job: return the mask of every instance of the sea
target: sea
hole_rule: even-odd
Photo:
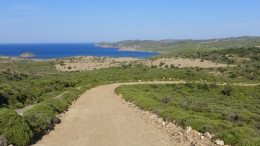
[[[149,52],[127,51],[120,51],[119,48],[105,48],[97,46],[95,46],[95,43],[59,43],[55,44],[0,44],[0,55],[4,56],[15,57],[20,57],[21,54],[27,52],[33,53],[36,56],[28,58],[29,59],[47,59],[60,58],[64,58],[76,56],[95,56],[100,57],[104,56],[113,57],[128,57],[143,58],[147,58],[158,55],[158,53],[156,52]]]

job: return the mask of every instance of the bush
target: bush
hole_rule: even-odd
[[[233,88],[229,85],[225,85],[223,91],[222,89],[221,93],[227,96],[231,96],[230,95],[233,90]]]
[[[53,129],[55,123],[60,123],[56,121],[60,121],[56,116],[57,113],[60,113],[66,110],[69,106],[73,100],[77,99],[78,95],[82,92],[80,90],[74,89],[73,89],[59,98],[55,99],[50,99],[35,106],[31,109],[24,112],[24,119],[28,122],[34,133],[34,137],[38,137],[39,136],[47,133],[49,129]]]
[[[137,105],[143,109],[152,111],[153,113],[157,114],[164,119],[168,121],[173,121],[177,124],[183,127],[189,126],[201,132],[205,132],[207,131],[215,134],[214,139],[218,138],[225,141],[226,144],[237,145],[256,145],[260,142],[259,133],[260,125],[259,127],[260,119],[258,110],[259,104],[260,86],[250,86],[246,87],[242,86],[232,86],[228,85],[224,86],[217,86],[217,84],[213,83],[209,85],[197,83],[187,83],[185,84],[160,84],[144,85],[146,84],[138,85],[125,85],[119,87],[115,90],[117,94],[122,94],[125,99],[132,101],[136,101]],[[210,93],[206,91],[210,89]]]
[[[240,143],[242,144],[245,139],[247,140],[253,138],[257,138],[258,136],[258,135],[252,128],[246,127],[235,127],[229,130],[226,130],[217,135],[216,138],[219,138],[225,141],[225,143],[229,144],[233,144],[238,145]],[[252,144],[251,141],[250,143]]]
[[[47,133],[49,129],[53,129],[53,122],[52,122],[55,118],[56,113],[54,108],[50,106],[45,103],[41,103],[35,106],[31,109],[24,112],[24,117],[28,122],[34,132],[34,134],[36,137]]]
[[[24,146],[28,145],[31,140],[33,136],[33,132],[32,131],[25,120],[18,115],[14,110],[5,108],[1,108],[3,109],[0,109],[0,131],[0,135],[2,135],[5,137],[8,144],[12,144],[18,146]]]

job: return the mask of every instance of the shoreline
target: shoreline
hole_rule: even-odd
[[[99,47],[106,48],[117,48],[119,52],[120,51],[127,51],[132,52],[130,51],[135,52],[145,52],[158,53],[158,55],[164,53],[162,52],[158,52],[148,51],[142,50],[138,50],[134,47],[120,47],[106,46],[98,45],[96,44],[94,45]]]

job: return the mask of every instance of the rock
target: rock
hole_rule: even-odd
[[[186,133],[190,133],[190,132],[192,129],[189,125],[186,129]]]
[[[204,132],[204,136],[211,139],[212,138],[210,134],[208,133],[210,132],[206,132],[205,134]]]
[[[164,121],[162,121],[162,126],[165,127],[165,125],[166,125]]]
[[[4,137],[0,135],[0,146],[4,146],[5,142],[5,138]]]
[[[163,120],[162,118],[159,118],[157,121],[158,124],[161,124]]]
[[[183,135],[183,133],[181,132],[177,132],[178,135]]]
[[[165,127],[167,127],[171,130],[178,128],[176,126],[176,125],[171,122],[169,122],[167,126]]]
[[[217,141],[216,139],[215,144],[223,146],[224,145],[224,141],[218,140]]]
[[[204,136],[201,136],[200,139],[203,140],[204,138]]]
[[[196,146],[197,142],[196,141],[192,141],[191,144],[191,146]]]
[[[153,114],[148,118],[152,120],[156,118],[156,116],[157,115]]]

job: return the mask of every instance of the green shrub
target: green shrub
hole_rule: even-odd
[[[33,136],[33,132],[32,131],[25,120],[18,115],[14,110],[5,108],[1,108],[0,111],[0,131],[0,135],[3,135],[6,139],[8,144],[12,144],[18,146],[24,146],[28,145],[31,140]]]
[[[249,127],[233,127],[232,129],[223,131],[215,137],[218,138],[219,138],[225,141],[225,143],[230,144],[234,144],[243,143],[244,140],[247,140],[253,138],[257,138],[259,135],[255,130]]]
[[[72,89],[67,93],[63,95],[59,98],[54,99],[50,99],[35,106],[31,109],[24,112],[24,119],[28,122],[34,133],[34,136],[37,137],[39,136],[47,133],[50,128],[51,130],[54,126],[54,124],[57,119],[56,114],[59,113],[60,113],[66,110],[73,100],[77,99],[78,96],[82,91],[76,89]]]
[[[35,106],[31,109],[25,111],[24,113],[24,117],[29,124],[30,126],[34,132],[35,137],[42,135],[47,133],[49,129],[52,129],[54,125],[53,124],[53,120],[54,120],[56,115],[55,108],[45,103],[41,103]]]
[[[192,128],[202,132],[208,132],[216,134],[216,138],[224,140],[226,144],[239,145],[255,145],[260,141],[259,134],[260,113],[258,109],[260,108],[259,104],[260,86],[234,86],[228,85],[224,86],[217,86],[217,84],[210,84],[186,83],[184,84],[152,84],[148,85],[144,84],[140,85],[124,85],[117,88],[115,90],[117,94],[123,94],[123,97],[128,101],[135,101],[138,106],[145,110],[149,110],[157,114],[164,119],[168,121],[175,121],[175,123],[183,127],[191,126]],[[230,89],[233,93],[229,92],[229,96],[225,96]]]

